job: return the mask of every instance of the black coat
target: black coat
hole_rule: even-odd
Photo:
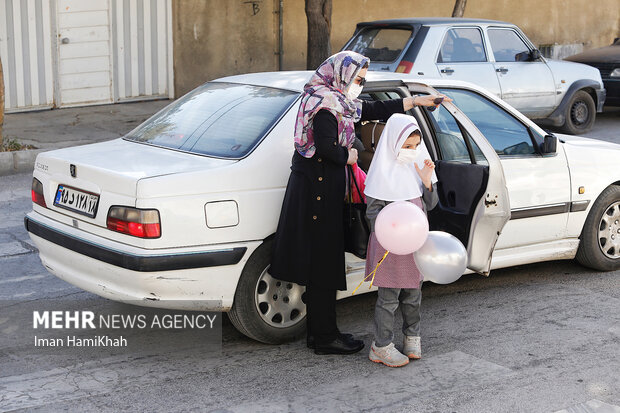
[[[323,109],[318,111],[313,120],[313,128],[316,151],[312,158],[305,158],[295,151],[277,230],[275,234],[273,256],[269,273],[275,278],[303,285],[311,284],[346,291],[345,265],[342,216],[346,182],[345,169],[348,158],[348,148],[339,145],[337,119],[328,111]],[[386,120],[394,113],[404,113],[402,99],[395,99],[386,101],[363,102],[361,120]]]

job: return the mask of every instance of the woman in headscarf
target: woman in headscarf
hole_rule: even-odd
[[[269,272],[274,278],[306,286],[305,299],[307,310],[307,345],[318,354],[348,354],[360,351],[364,346],[363,341],[353,339],[352,335],[340,333],[336,321],[336,290],[346,290],[342,211],[345,192],[345,166],[357,162],[357,150],[352,148],[355,137],[354,123],[363,120],[385,120],[394,113],[403,113],[416,105],[433,106],[436,96],[420,96],[373,102],[363,102],[357,99],[365,82],[369,59],[355,52],[343,51],[330,57],[322,63],[304,87],[295,127],[295,150],[274,244],[273,256]]]

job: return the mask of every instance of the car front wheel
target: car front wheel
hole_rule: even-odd
[[[564,133],[577,135],[589,132],[594,125],[596,114],[596,106],[594,100],[590,94],[583,90],[578,90],[571,98],[565,110],[565,122],[561,129]]]
[[[605,189],[593,205],[585,222],[576,258],[583,265],[600,271],[611,271],[620,269],[620,186],[612,185]]]
[[[306,308],[304,300],[305,287],[294,283],[275,279],[268,273],[273,245],[271,241],[266,241],[251,255],[242,272],[236,291],[232,308],[227,315],[235,327],[242,333],[251,338],[264,343],[275,344],[286,342],[299,337],[305,330]]]

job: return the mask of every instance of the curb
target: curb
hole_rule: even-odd
[[[0,152],[0,176],[12,175],[14,174],[33,171],[36,158],[39,153],[48,151],[51,149],[30,149],[26,150],[5,152]]]

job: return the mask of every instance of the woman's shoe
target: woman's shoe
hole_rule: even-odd
[[[307,347],[311,349],[315,349],[315,340],[313,335],[309,335],[308,337],[307,335]],[[351,340],[353,339],[353,335],[348,333],[340,333],[340,336],[345,340]]]
[[[387,346],[381,347],[377,347],[373,341],[369,354],[369,359],[374,362],[383,364],[390,367],[400,367],[405,365],[409,363],[409,357],[399,352],[395,347],[393,343],[388,344]]]
[[[403,352],[408,358],[413,359],[421,359],[421,338],[417,336],[404,336]]]
[[[319,355],[336,354],[352,354],[358,352],[364,348],[364,342],[360,340],[351,339],[347,339],[343,338],[343,335],[339,335],[336,339],[329,343],[325,344],[316,344],[314,350],[315,354]]]

